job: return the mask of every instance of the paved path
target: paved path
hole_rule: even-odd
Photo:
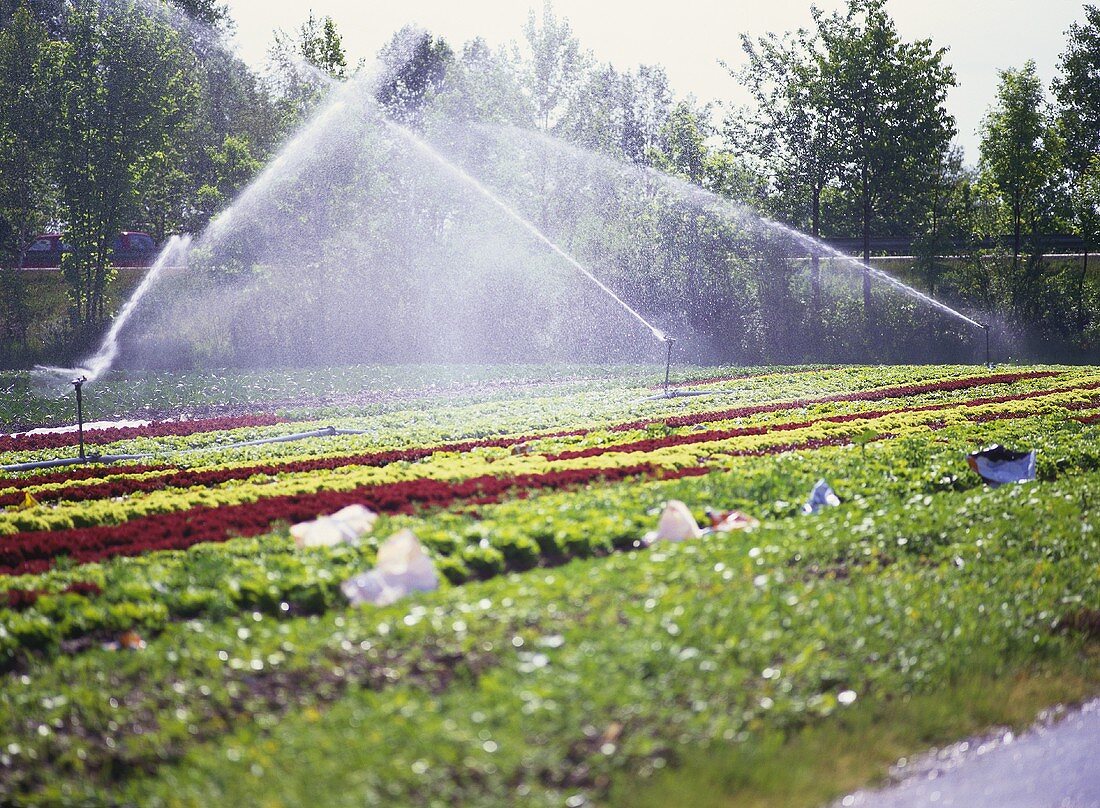
[[[1100,808],[1100,699],[1096,699],[1051,725],[1041,725],[1016,738],[1009,732],[975,742],[964,742],[945,748],[916,766],[921,772],[891,787],[871,792],[858,792],[834,804],[838,808]]]

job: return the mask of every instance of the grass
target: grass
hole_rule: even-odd
[[[67,290],[61,270],[11,270],[10,281],[22,287],[22,299],[26,308],[20,315],[26,325],[26,340],[20,344],[5,344],[0,352],[0,368],[6,364],[28,366],[36,362],[55,363],[58,354],[72,337],[69,331],[69,303]],[[107,305],[109,310],[117,309],[137,284],[145,272],[144,268],[119,268],[107,290]]]
[[[998,677],[978,676],[950,683],[933,694],[906,695],[897,699],[864,703],[836,717],[788,733],[769,731],[752,734],[741,743],[713,746],[690,753],[680,765],[645,780],[630,778],[617,782],[606,803],[617,808],[657,808],[674,804],[705,808],[815,808],[861,788],[885,782],[889,769],[901,760],[909,760],[935,746],[986,733],[993,727],[1008,727],[1018,731],[1030,726],[1039,714],[1052,705],[1073,705],[1100,692],[1100,646],[1094,645],[1065,665],[1023,667]]]

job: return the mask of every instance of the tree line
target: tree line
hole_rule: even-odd
[[[1099,286],[1089,275],[1090,255],[1100,238],[1100,10],[1089,4],[1068,32],[1053,87],[1043,87],[1033,62],[1005,69],[982,125],[978,165],[965,166],[945,99],[956,79],[945,50],[929,40],[905,41],[882,0],[851,0],[841,12],[812,11],[812,25],[801,31],[740,38],[746,61],[729,73],[752,97],[746,108],[675,97],[660,65],[644,65],[625,72],[598,60],[548,4],[530,16],[519,44],[492,49],[480,39],[457,46],[427,32],[398,31],[378,56],[383,70],[375,97],[396,121],[430,130],[432,116],[505,124],[558,139],[609,158],[681,178],[817,237],[859,239],[867,263],[875,239],[900,236],[913,242],[915,258],[904,280],[955,307],[1000,314],[1003,322],[1062,354],[1089,355],[1100,333]],[[73,250],[64,257],[70,311],[65,340],[78,345],[94,338],[110,314],[104,292],[112,277],[109,249],[115,232],[133,224],[161,239],[173,232],[199,232],[263,166],[324,97],[329,81],[345,81],[364,67],[348,65],[342,36],[331,19],[310,16],[297,31],[276,33],[266,69],[251,70],[223,45],[233,22],[215,0],[177,0],[173,5],[115,0],[0,1],[0,249],[13,266],[39,231],[60,226]],[[669,208],[655,225],[662,242],[686,247],[662,252],[661,283],[700,291],[690,308],[702,328],[732,327],[726,313],[737,294],[726,280],[730,240],[709,238],[705,221]],[[529,191],[533,221],[550,232],[575,215],[550,160],[536,166]],[[18,272],[3,271],[3,342],[26,342],[25,288]],[[843,314],[861,320],[865,346],[880,337],[892,315],[873,299],[871,274],[863,275],[861,310]],[[805,320],[811,322],[837,316],[821,278],[822,253],[811,250]],[[790,273],[773,267],[755,281],[754,293],[763,303],[791,297]],[[1050,259],[1050,237],[1068,233],[1081,237],[1086,254],[1070,262]],[[625,296],[644,308],[655,283],[619,278]]]

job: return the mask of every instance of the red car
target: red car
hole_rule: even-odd
[[[157,253],[156,245],[152,237],[145,233],[134,231],[122,231],[114,241],[111,256],[111,263],[117,267],[143,267],[150,266],[155,260]]]
[[[151,265],[157,254],[156,245],[152,237],[145,233],[136,231],[122,231],[114,240],[111,253],[111,263],[118,267],[142,267]],[[39,235],[26,251],[22,267],[27,268],[60,267],[62,253],[72,252],[72,247],[64,242],[60,233],[45,233]]]
[[[27,249],[24,256],[22,267],[26,268],[59,267],[61,262],[61,256],[63,252],[70,252],[72,248],[61,241],[61,233],[46,233],[40,235]]]

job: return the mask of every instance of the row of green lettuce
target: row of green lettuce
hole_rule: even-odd
[[[1070,665],[1087,646],[1080,616],[1100,607],[1100,552],[1094,530],[1100,506],[1100,449],[1091,448],[1093,431],[1041,422],[998,424],[994,436],[1039,448],[1041,482],[990,490],[974,483],[960,460],[961,444],[995,437],[979,428],[939,446],[906,439],[855,449],[783,456],[702,478],[554,494],[484,509],[479,520],[452,514],[386,524],[413,524],[436,551],[447,543],[487,545],[502,556],[522,539],[603,552],[652,525],[662,500],[679,496],[698,513],[707,504],[745,507],[764,519],[759,529],[504,575],[413,597],[386,608],[332,609],[320,615],[287,616],[257,603],[242,619],[215,614],[165,624],[145,649],[30,658],[0,682],[0,802],[170,805],[239,804],[582,805],[601,796],[618,775],[645,776],[708,744],[745,742],[758,729],[792,730],[864,701],[895,699],[981,674],[996,675],[1039,660]],[[340,570],[346,550],[295,553],[279,536],[186,556],[117,562],[96,569],[106,587],[126,582],[167,605],[188,579],[213,581],[221,573],[285,586],[281,563],[301,562],[298,573]],[[793,517],[808,482],[828,476],[845,502],[814,517]]]

